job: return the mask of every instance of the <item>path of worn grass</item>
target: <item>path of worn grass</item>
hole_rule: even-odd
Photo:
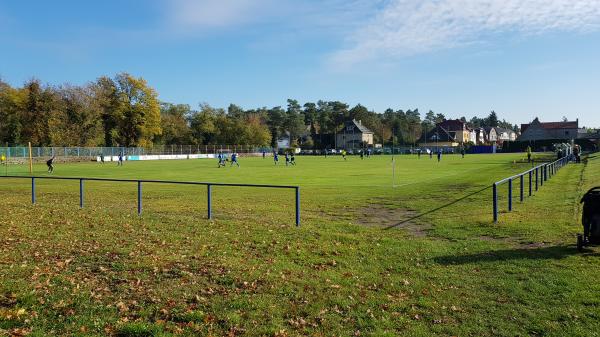
[[[22,182],[0,180],[0,214],[0,331],[36,335],[281,335],[414,335],[509,336],[520,335],[589,336],[600,330],[597,270],[600,261],[596,248],[578,255],[573,246],[575,233],[580,230],[577,201],[583,190],[600,182],[600,160],[593,156],[582,176],[583,165],[569,165],[524,204],[515,203],[515,212],[501,215],[500,224],[491,224],[489,185],[495,180],[526,168],[515,155],[447,157],[439,164],[426,158],[400,157],[395,189],[391,188],[390,157],[377,157],[362,161],[352,156],[347,163],[338,158],[298,158],[298,167],[273,167],[269,160],[242,158],[242,168],[217,169],[212,161],[129,163],[123,168],[93,164],[58,165],[56,175],[261,183],[297,184],[302,187],[303,227],[293,227],[293,194],[243,189],[215,190],[216,222],[205,221],[205,189],[152,186],[144,187],[144,217],[135,216],[135,187],[100,183],[86,187],[89,208],[77,210],[77,184],[39,183],[39,205],[29,206],[28,186]],[[386,208],[380,224],[361,225],[378,208]],[[393,226],[413,217],[410,228]],[[12,172],[24,173],[22,167]]]

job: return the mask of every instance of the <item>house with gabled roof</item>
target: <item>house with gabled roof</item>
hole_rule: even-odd
[[[449,131],[443,127],[439,123],[435,128],[423,134],[419,141],[419,146],[424,147],[455,147],[460,145],[461,143],[454,137],[454,133]]]
[[[352,119],[351,121],[345,121],[343,130],[337,132],[336,137],[336,144],[337,148],[348,149],[346,150],[355,149],[361,149],[364,145],[369,146],[373,146],[373,139],[374,133],[362,124],[361,120]]]
[[[478,145],[483,145],[488,143],[488,134],[485,129],[486,128],[480,127],[476,128],[475,127],[474,131],[476,135],[476,139],[475,144]]]
[[[459,119],[452,120],[444,120],[436,125],[440,127],[447,131],[450,136],[457,142],[462,144],[471,142],[474,140],[471,136],[471,131],[467,125],[467,123],[462,121]]]
[[[579,131],[578,120],[574,121],[552,122],[540,122],[537,116],[530,124],[521,124],[521,134],[517,140],[520,141],[531,141],[554,140],[573,140],[578,138]]]

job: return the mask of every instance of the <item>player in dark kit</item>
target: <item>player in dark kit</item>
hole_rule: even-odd
[[[218,167],[219,169],[222,165],[224,168],[225,164],[225,156],[221,153],[219,153],[217,157],[218,159]]]
[[[238,167],[240,166],[238,160],[238,154],[234,152],[231,157],[231,162],[230,166],[233,166],[234,162]]]
[[[55,155],[53,155],[51,159],[49,159],[46,163],[48,167],[48,173],[53,173],[54,168],[53,164],[54,158],[55,160]]]

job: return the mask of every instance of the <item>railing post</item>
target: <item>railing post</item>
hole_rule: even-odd
[[[524,200],[524,176],[522,175],[520,175],[520,202],[523,202]]]
[[[83,208],[84,206],[84,192],[83,194],[84,184],[83,179],[80,179],[79,184],[80,202],[80,208]]]
[[[296,225],[297,227],[300,226],[300,188],[298,187],[295,188],[296,196]]]
[[[543,186],[544,182],[544,175],[545,169],[544,171],[545,166],[541,166],[540,169],[540,186]]]
[[[35,178],[32,177],[31,180],[31,196],[32,204],[34,204],[36,203],[35,186]]]
[[[212,220],[212,204],[211,187],[212,187],[209,183],[207,186],[207,218],[210,220]]]
[[[138,181],[138,206],[137,204],[138,211],[138,215],[141,215],[142,213],[142,182],[140,181]]]
[[[497,185],[495,182],[493,185],[493,219],[494,223],[497,223],[498,221],[498,206],[497,189]]]
[[[533,175],[532,171],[529,171],[529,196],[532,196],[532,173]]]
[[[512,182],[512,178],[508,180],[508,210],[509,212],[512,211],[512,187],[513,183]]]

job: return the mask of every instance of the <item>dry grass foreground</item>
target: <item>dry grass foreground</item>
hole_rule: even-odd
[[[504,336],[527,335],[562,336],[594,336],[600,329],[600,300],[597,273],[600,260],[596,247],[578,255],[573,246],[575,232],[580,231],[578,199],[585,189],[600,182],[600,158],[592,157],[587,165],[569,165],[522,205],[515,200],[515,212],[502,214],[499,225],[490,222],[490,182],[526,167],[514,155],[449,157],[440,165],[406,156],[399,159],[398,188],[389,188],[389,158],[379,157],[363,162],[352,156],[349,162],[318,158],[299,158],[298,168],[275,168],[259,159],[242,159],[242,169],[220,170],[210,162],[132,164],[121,170],[89,164],[72,164],[56,168],[61,175],[169,177],[190,180],[199,173],[204,180],[291,183],[303,186],[303,226],[294,229],[291,196],[246,190],[216,191],[216,221],[203,220],[204,193],[189,189],[145,187],[145,212],[142,218],[135,216],[134,188],[98,184],[89,187],[86,209],[78,210],[76,185],[39,183],[39,205],[29,206],[28,186],[13,180],[0,182],[0,335],[61,336],[111,335],[116,336],[224,335],[277,336],[399,336]],[[407,228],[384,226],[406,220],[406,209],[414,219]],[[393,216],[393,209],[399,209],[403,216]],[[376,223],[364,226],[365,217]]]

